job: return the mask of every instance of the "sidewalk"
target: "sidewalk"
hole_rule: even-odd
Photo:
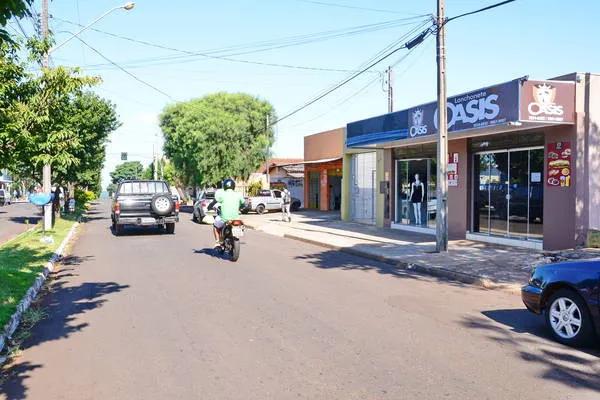
[[[300,211],[293,214],[292,223],[281,222],[280,212],[268,213],[263,215],[249,214],[243,217],[246,225],[251,228],[275,235],[290,238],[341,251],[423,273],[484,287],[505,290],[519,294],[520,287],[528,281],[532,266],[561,260],[600,257],[600,249],[587,249],[574,251],[546,252],[488,244],[466,240],[450,241],[448,253],[435,253],[435,237],[428,235],[380,228],[370,225],[341,221],[337,212]]]

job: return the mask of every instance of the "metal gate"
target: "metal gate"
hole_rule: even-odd
[[[375,223],[375,199],[376,177],[376,152],[371,152],[352,155],[351,168],[351,219],[358,222],[373,224]]]

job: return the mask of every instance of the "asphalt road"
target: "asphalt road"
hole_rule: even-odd
[[[32,225],[37,223],[41,218],[40,212],[41,208],[28,203],[14,203],[4,206],[0,206],[0,244],[24,232],[32,226],[26,223],[32,224]]]
[[[0,399],[296,399],[598,399],[600,386],[600,351],[592,349],[576,350],[549,341],[542,319],[526,312],[517,296],[441,281],[431,278],[403,273],[383,264],[254,231],[247,232],[237,264],[224,260],[208,249],[213,243],[209,227],[193,224],[185,213],[174,235],[136,230],[118,238],[111,234],[107,202],[94,210],[61,270],[56,274],[52,292],[43,299],[49,316],[37,326],[0,392]]]

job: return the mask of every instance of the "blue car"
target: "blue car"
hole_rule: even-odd
[[[596,340],[600,331],[600,260],[587,260],[583,261],[563,262],[538,266],[533,270],[528,284],[521,289],[522,300],[529,311],[545,316],[546,323],[554,338],[561,343],[572,346],[583,346],[591,344]]]

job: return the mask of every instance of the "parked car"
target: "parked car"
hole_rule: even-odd
[[[116,235],[121,234],[125,225],[148,226],[161,226],[165,228],[167,233],[173,234],[175,230],[175,224],[179,219],[179,212],[180,206],[176,196],[172,195],[168,184],[164,181],[142,180],[126,180],[119,183],[116,190],[111,214],[112,226]]]
[[[2,206],[6,205],[10,205],[12,201],[12,196],[11,198],[10,190],[4,189],[0,189],[0,205]]]
[[[249,210],[254,211],[259,214],[263,214],[266,210],[273,211],[279,211],[282,207],[282,192],[279,190],[272,189],[274,190],[263,190],[259,191],[258,196],[249,197],[247,201],[249,206]],[[301,205],[300,199],[291,197],[290,211],[297,211]]]
[[[202,220],[203,217],[209,214],[208,205],[214,200],[215,194],[215,190],[204,190],[199,193],[193,206],[192,218],[194,222],[198,222]]]
[[[521,291],[523,301],[528,310],[534,313],[544,315],[548,327],[554,338],[563,344],[579,346],[591,343],[600,331],[600,259],[598,260],[587,260],[549,264],[536,267],[532,272],[528,285],[524,286]]]

